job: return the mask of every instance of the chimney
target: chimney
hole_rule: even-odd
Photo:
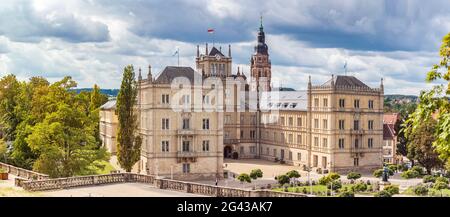
[[[141,69],[140,67],[139,69],[138,80],[141,81],[142,80]]]
[[[199,57],[200,53],[199,49],[199,45],[197,45],[197,57]]]
[[[231,45],[229,43],[229,47],[228,45],[229,49],[228,51],[228,55],[231,59]]]
[[[151,66],[149,63],[148,70],[148,76],[147,76],[149,81],[152,81],[152,74],[151,70]]]

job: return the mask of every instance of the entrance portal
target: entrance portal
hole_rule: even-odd
[[[224,157],[227,158],[231,158],[232,156],[231,157],[232,153],[232,148],[229,146],[225,146],[224,149]]]

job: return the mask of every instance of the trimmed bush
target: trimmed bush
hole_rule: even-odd
[[[424,196],[428,194],[428,188],[426,186],[422,185],[419,185],[415,187],[414,186],[414,190],[413,188],[415,194],[420,196]]]
[[[327,184],[327,188],[330,189],[332,188],[332,190],[337,190],[341,188],[342,188],[342,184],[340,180],[334,180],[332,181]]]
[[[356,185],[352,186],[354,191],[358,192],[362,192],[366,191],[368,187],[367,184],[363,183],[357,183]]]
[[[389,185],[385,187],[384,190],[384,191],[388,191],[391,195],[398,194],[399,194],[399,187],[395,185]]]
[[[245,173],[240,174],[237,178],[237,181],[238,179],[241,183],[246,182],[251,183],[251,179],[249,175]]]
[[[377,197],[392,197],[392,194],[389,192],[385,190],[377,192],[374,196]]]
[[[348,191],[343,191],[338,194],[337,196],[340,197],[353,197],[355,196],[353,191],[350,191],[346,190]]]
[[[449,184],[449,182],[447,178],[443,177],[437,177],[435,181],[438,182],[442,182],[448,184]]]
[[[433,186],[434,189],[439,190],[446,189],[448,188],[448,184],[443,182],[437,181],[436,182]]]
[[[416,170],[411,170],[413,169],[406,171],[401,174],[401,178],[402,177],[406,179],[408,179],[420,177],[420,173]]]
[[[337,173],[331,172],[333,173],[329,173],[328,175],[331,179],[336,180],[340,178],[340,175]]]
[[[423,183],[434,183],[436,181],[436,177],[429,175],[427,175],[423,177]]]
[[[281,175],[277,177],[277,179],[278,183],[282,185],[288,183],[289,183],[290,180],[288,176],[286,175]]]
[[[263,177],[263,173],[261,169],[253,169],[250,173],[250,175],[249,175],[251,178],[256,180],[257,178],[261,178]]]
[[[374,177],[379,178],[381,177],[383,173],[383,169],[378,169],[374,171],[373,174]]]
[[[354,180],[361,178],[361,174],[359,173],[353,172],[351,172],[347,174],[347,179]]]
[[[419,177],[420,176],[425,174],[424,170],[425,171],[423,167],[418,166],[414,166],[409,170],[413,170],[418,172],[419,173]]]
[[[286,173],[286,175],[290,178],[297,178],[301,177],[300,173],[296,170],[292,170]]]

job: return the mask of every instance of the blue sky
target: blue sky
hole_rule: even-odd
[[[78,83],[80,87],[91,87],[95,82],[104,88],[119,88],[123,66],[129,64],[146,69],[150,63],[155,74],[166,66],[178,64],[172,54],[179,47],[181,64],[193,67],[197,43],[204,49],[204,42],[212,42],[211,36],[205,31],[209,28],[215,28],[215,44],[224,48],[232,44],[234,71],[241,65],[248,74],[250,57],[256,38],[261,13],[264,18],[264,26],[272,62],[272,72],[274,80],[292,88],[305,89],[308,75],[318,84],[326,81],[334,74],[343,74],[343,64],[348,61],[348,74],[353,75],[372,86],[378,86],[381,76],[385,81],[385,93],[415,94],[430,86],[424,83],[425,74],[432,64],[439,61],[438,52],[441,38],[450,31],[450,1],[389,0],[341,0],[337,1],[325,0],[268,0],[264,1],[252,0],[241,1],[235,0],[198,0],[194,1],[180,0],[125,1],[97,0],[60,1],[54,0],[39,1],[3,0],[0,6],[0,76],[11,72],[24,80],[32,76],[44,76],[53,81],[70,74]]]

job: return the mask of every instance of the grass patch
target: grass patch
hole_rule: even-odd
[[[312,185],[312,192],[316,194],[321,193],[325,194],[325,192],[330,191],[327,187],[326,185]],[[311,190],[310,191],[310,186],[299,186],[295,187],[288,187],[288,192],[297,192],[302,193],[304,188],[306,188],[306,192],[309,194]],[[351,189],[351,187],[355,184],[344,184],[341,189],[348,188],[346,189]],[[275,188],[274,191],[279,191],[284,192],[284,188]],[[360,194],[360,192],[357,193]]]
[[[23,190],[18,190],[11,187],[0,187],[0,197],[36,197],[43,196],[39,193],[35,192],[30,192]]]
[[[428,188],[428,196],[435,197],[440,197],[441,195],[441,191],[432,188]],[[400,194],[409,195],[417,196],[419,197],[421,195],[416,195],[414,192],[414,187],[410,187]],[[443,189],[442,192],[442,196],[445,197],[450,197],[450,189]]]

